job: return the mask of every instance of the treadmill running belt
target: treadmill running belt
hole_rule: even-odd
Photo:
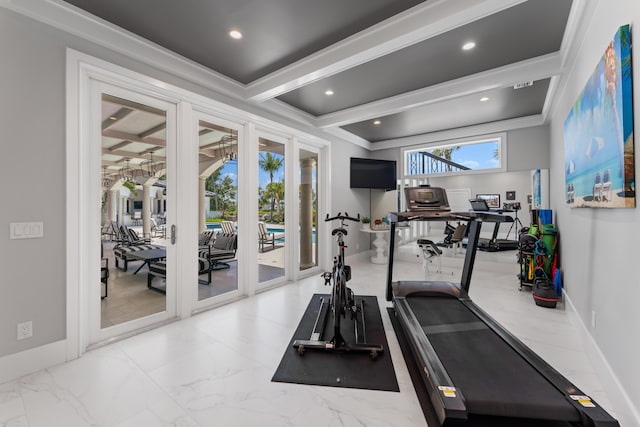
[[[407,298],[407,301],[454,383],[461,391],[466,400],[468,412],[472,414],[571,421],[580,421],[579,414],[563,395],[507,344],[457,299],[433,297],[427,298]]]

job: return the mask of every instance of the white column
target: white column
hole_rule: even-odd
[[[206,230],[206,208],[205,204],[206,202],[205,193],[206,187],[205,185],[206,181],[206,177],[200,175],[199,180],[199,207],[198,205],[199,213],[199,234]]]
[[[124,216],[125,202],[125,198],[118,191],[118,199],[117,197],[118,202],[117,211],[117,215],[118,221],[120,225],[124,224]]]
[[[151,184],[144,183],[143,187],[143,191],[142,202],[143,203],[142,210],[143,234],[145,236],[150,236],[151,227],[151,223],[150,219],[151,217],[150,213],[151,211],[150,207],[151,201],[150,194],[151,196]]]
[[[117,199],[119,192],[118,190],[108,190],[107,193],[107,219],[106,217],[107,222],[115,222],[117,219],[117,208],[118,206]]]
[[[300,269],[303,270],[314,266],[313,255],[312,228],[313,230],[313,203],[312,180],[312,175],[314,159],[300,159],[301,180],[300,189]]]

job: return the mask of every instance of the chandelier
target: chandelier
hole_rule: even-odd
[[[237,143],[235,150],[232,143],[238,139],[235,135],[224,135],[220,140],[220,156],[225,164],[228,161],[237,160]],[[224,146],[226,142],[228,145]]]
[[[140,169],[142,176],[150,178],[155,176],[158,170],[158,163],[153,160],[153,152],[149,152],[150,159],[142,162],[140,165]]]
[[[123,182],[129,182],[136,183],[136,178],[139,174],[138,170],[131,167],[130,164],[130,159],[126,157],[126,166],[121,167],[119,171],[119,179],[123,180]]]

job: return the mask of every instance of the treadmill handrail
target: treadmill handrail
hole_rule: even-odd
[[[386,301],[392,301],[393,297],[393,288],[392,290],[396,226],[398,221],[440,221],[461,220],[469,221],[469,228],[467,247],[460,283],[461,288],[468,292],[470,287],[471,277],[475,260],[481,227],[483,222],[481,217],[474,215],[474,212],[469,212],[469,217],[461,213],[441,212],[389,212],[389,218],[391,219],[390,224],[388,259],[387,278]]]

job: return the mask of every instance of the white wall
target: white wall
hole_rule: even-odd
[[[472,195],[487,193],[500,193],[502,203],[506,202],[506,191],[516,191],[516,202],[521,202],[522,209],[518,214],[520,220],[526,227],[530,222],[530,215],[527,202],[527,196],[531,194],[530,179],[530,171],[539,168],[545,169],[549,167],[549,126],[538,126],[508,131],[506,136],[507,144],[507,172],[464,174],[457,176],[429,178],[429,184],[447,189],[470,189]],[[402,171],[401,148],[374,151],[373,156],[379,159],[396,160],[398,164],[398,172]],[[486,237],[491,235],[493,231],[493,224],[483,224],[482,235]],[[502,224],[499,229],[499,237],[504,238],[510,228],[510,224]],[[510,238],[515,237],[512,229]],[[430,228],[438,229],[437,224]],[[478,135],[479,139],[483,135]]]
[[[584,38],[574,51],[577,55],[575,61],[567,64],[567,74],[561,81],[557,95],[557,103],[551,113],[551,165],[550,169],[551,203],[561,235],[561,255],[565,289],[582,325],[587,331],[592,350],[591,354],[601,372],[616,414],[623,426],[640,426],[640,341],[638,333],[640,326],[640,288],[637,277],[638,245],[640,238],[640,209],[569,209],[564,202],[564,170],[563,125],[568,113],[620,25],[640,23],[640,0],[606,1],[589,2],[589,15],[583,20]],[[640,51],[638,42],[633,45],[634,115],[635,131],[639,129],[640,121]],[[640,37],[639,28],[632,28],[632,39]],[[640,149],[636,132],[636,152]],[[636,154],[636,176],[639,155]],[[591,322],[595,312],[595,327]]]

